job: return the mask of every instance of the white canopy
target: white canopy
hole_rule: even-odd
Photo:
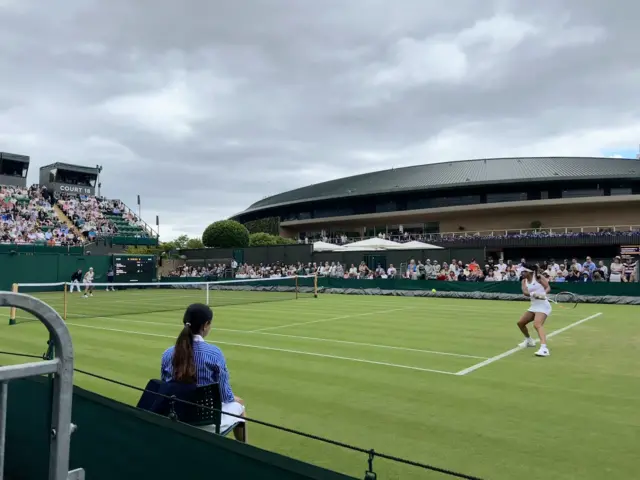
[[[403,244],[399,244],[399,247],[394,247],[398,249],[409,250],[416,250],[443,249],[443,247],[437,246],[430,244],[418,241],[411,241]]]
[[[339,250],[341,248],[337,245],[320,241],[313,243],[313,250],[319,252],[327,252]]]
[[[396,249],[402,246],[402,244],[388,240],[380,238],[371,238],[369,239],[360,241],[344,245],[344,251],[370,251],[381,250]]]

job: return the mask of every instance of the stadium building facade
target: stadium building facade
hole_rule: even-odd
[[[586,229],[618,227],[622,228],[640,225],[640,160],[590,157],[533,157],[529,158],[492,158],[431,164],[393,169],[347,177],[300,188],[263,199],[232,218],[244,223],[269,218],[278,218],[282,235],[297,238],[346,235],[350,237],[364,237],[402,232],[418,234],[460,234],[476,232],[527,230],[539,225],[545,229]]]

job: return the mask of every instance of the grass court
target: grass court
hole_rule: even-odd
[[[547,325],[551,358],[534,358],[534,349],[514,349],[521,339],[516,323],[526,303],[436,298],[321,295],[317,299],[281,292],[213,291],[214,325],[208,340],[220,346],[226,355],[234,392],[246,400],[248,416],[358,446],[489,479],[553,479],[608,480],[636,478],[638,469],[638,439],[640,435],[640,311],[639,307],[583,304],[572,310],[555,310]],[[69,295],[67,321],[73,337],[77,368],[143,387],[148,379],[159,377],[160,357],[180,331],[182,314],[188,303],[205,300],[202,290],[132,290],[111,292],[97,291],[93,298],[83,299],[77,294]],[[253,424],[250,428],[251,444],[362,478],[367,456]],[[47,336],[44,326],[19,312],[18,325],[9,327],[7,308],[4,326],[0,326],[0,350],[40,355],[45,351]],[[373,463],[379,479],[438,479],[446,476],[378,459]],[[121,401],[135,404],[140,393],[77,373],[75,384]],[[35,294],[62,312],[64,296],[59,292]],[[0,364],[24,361],[15,357],[0,355]]]

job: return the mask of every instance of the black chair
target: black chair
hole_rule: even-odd
[[[221,429],[222,415],[221,411],[222,405],[220,390],[218,384],[214,384],[200,387],[190,384],[184,384],[177,382],[164,382],[160,380],[150,380],[138,402],[137,407],[163,416],[167,416],[174,419],[200,428],[213,427],[213,432],[219,435],[226,436],[237,426],[243,422],[235,421]]]

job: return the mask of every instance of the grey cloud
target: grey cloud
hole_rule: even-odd
[[[32,180],[39,166],[56,160],[103,165],[103,192],[133,205],[136,193],[143,196],[147,222],[159,213],[169,235],[184,232],[197,235],[208,222],[237,212],[266,195],[344,175],[395,166],[485,156],[570,153],[598,155],[601,151],[628,150],[638,142],[632,131],[640,129],[637,87],[640,80],[638,5],[627,4],[624,11],[594,0],[533,3],[523,0],[438,2],[434,0],[289,2],[254,0],[227,2],[148,0],[112,0],[108,2],[69,0],[64,7],[42,7],[41,2],[20,0],[0,10],[0,149],[32,155]]]

